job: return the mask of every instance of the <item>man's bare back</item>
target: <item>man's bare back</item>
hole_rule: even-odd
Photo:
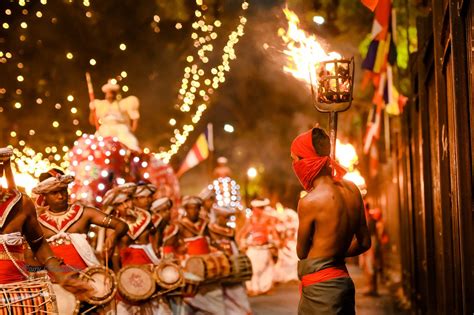
[[[363,202],[359,190],[353,183],[344,180],[337,182],[330,176],[320,176],[313,181],[313,188],[299,203],[298,207],[299,223],[297,251],[299,259],[314,258],[356,256],[370,247],[370,238],[367,229],[363,207]]]

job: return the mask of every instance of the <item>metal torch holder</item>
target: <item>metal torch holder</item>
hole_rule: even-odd
[[[352,102],[353,96],[354,64],[354,57],[347,59],[337,59],[321,62],[317,74],[317,94],[315,94],[312,83],[311,85],[313,97],[313,104],[318,111],[324,113],[329,113],[329,123],[331,146],[331,158],[335,159],[335,154],[337,134],[337,122],[338,118],[337,113],[347,111],[350,107]]]

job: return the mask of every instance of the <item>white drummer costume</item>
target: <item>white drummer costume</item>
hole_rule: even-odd
[[[274,263],[270,249],[271,245],[271,236],[269,223],[264,214],[261,218],[257,218],[253,214],[248,220],[244,229],[242,237],[243,237],[243,247],[247,247],[246,254],[251,260],[253,271],[253,275],[251,280],[246,282],[246,284],[249,294],[255,295],[264,293],[268,291],[272,288],[273,283]],[[262,208],[262,209],[270,204],[269,199],[259,200],[258,199],[251,202],[251,206],[254,208]]]
[[[99,122],[100,126],[96,132],[96,136],[109,137],[117,137],[119,141],[132,150],[140,151],[137,138],[136,138],[131,129],[131,121],[139,119],[139,99],[133,95],[119,100],[117,99],[112,102],[105,100],[94,100],[89,104],[90,109],[95,111],[96,118]],[[118,92],[120,88],[119,84],[114,84],[110,82],[101,87],[103,92],[112,91]]]
[[[297,266],[299,260],[296,253],[296,247],[297,239],[296,239],[298,227],[298,217],[296,211],[289,209],[285,209],[279,216],[280,222],[277,226],[277,230],[281,236],[282,244],[278,251],[278,260],[275,266],[274,282],[285,283],[291,281],[298,281]]]
[[[228,315],[244,315],[252,313],[246,290],[243,283],[231,284],[227,284],[223,283],[222,285],[224,294],[225,314]],[[213,240],[222,251],[229,257],[239,255],[239,251],[235,239],[235,231],[233,228],[221,226],[216,223],[210,223],[209,226],[210,235]],[[235,209],[224,207],[214,206],[212,210],[216,216],[221,215],[227,216],[235,213]]]

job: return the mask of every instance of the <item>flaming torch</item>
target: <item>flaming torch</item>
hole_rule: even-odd
[[[331,158],[336,158],[335,154],[337,134],[337,113],[348,110],[352,102],[354,70],[354,57],[350,59],[335,59],[321,62],[318,72],[317,81],[317,94],[314,93],[313,84],[311,88],[315,108],[319,111],[325,113],[329,113],[330,117],[329,124],[331,144]]]
[[[284,52],[288,57],[289,64],[284,67],[284,71],[290,73],[295,77],[303,80],[310,85],[313,98],[314,105],[318,111],[330,114],[331,157],[336,158],[335,153],[337,130],[337,113],[349,109],[352,101],[353,82],[354,72],[354,59],[343,59],[341,55],[335,52],[326,53],[321,44],[315,36],[307,34],[304,30],[298,28],[299,20],[297,15],[287,8],[283,10],[288,22],[288,29],[279,29],[278,33],[287,46]]]

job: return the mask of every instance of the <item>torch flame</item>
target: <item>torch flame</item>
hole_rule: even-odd
[[[309,84],[316,86],[317,78],[316,69],[318,69],[321,62],[324,61],[336,59],[341,59],[341,55],[335,52],[326,53],[321,44],[317,39],[316,36],[307,34],[304,30],[298,28],[299,22],[298,16],[292,11],[286,8],[283,11],[288,21],[288,28],[287,30],[280,28],[278,33],[288,48],[283,51],[288,58],[288,63],[282,70],[291,74],[296,78],[304,81]]]

